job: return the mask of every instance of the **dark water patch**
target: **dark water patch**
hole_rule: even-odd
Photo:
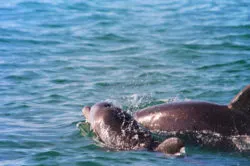
[[[102,65],[94,66],[96,65],[83,66],[82,68],[87,70],[88,71],[98,71],[107,72],[107,70],[115,70],[119,69],[115,66],[109,66],[104,64]]]
[[[116,23],[117,25],[117,21],[111,20],[102,20],[97,23],[96,24],[97,26],[106,27],[111,27],[115,25]]]
[[[59,99],[68,99],[66,97],[59,94],[51,94],[47,97],[46,98]]]
[[[35,12],[41,13],[42,12],[46,14],[46,12],[50,11],[55,8],[55,5],[51,4],[53,3],[48,3],[44,1],[45,2],[37,1],[39,2],[35,1],[26,1],[24,2],[20,2],[16,4],[16,7],[22,9],[22,11],[26,11],[24,12],[31,11],[35,11],[34,14],[35,15],[36,13]]]
[[[7,151],[4,151],[0,154],[2,154],[0,158],[0,160],[2,165],[19,165],[20,163],[20,166],[23,162],[22,161],[25,156],[27,156],[27,154],[21,151],[11,151],[5,150]]]
[[[39,161],[46,160],[53,158],[53,160],[57,157],[61,157],[62,155],[62,154],[56,151],[50,150],[51,151],[42,152],[35,155],[34,156],[35,160]]]
[[[14,5],[11,5],[7,6],[2,6],[0,7],[0,11],[4,12],[8,12],[13,11],[15,10],[15,6]]]
[[[114,54],[123,55],[130,55],[135,53],[139,51],[140,49],[141,51],[141,48],[137,46],[134,45],[130,45],[125,47],[123,45],[121,48],[121,46],[109,48],[107,48],[103,51],[106,53]]]
[[[112,33],[108,33],[110,34],[106,34],[102,36],[96,37],[97,40],[108,41],[106,42],[111,41],[125,43],[129,43],[133,41],[134,40],[129,40],[129,39],[122,36],[117,36],[119,35]]]
[[[26,81],[30,79],[26,77],[21,75],[11,75],[4,78],[12,81],[22,82],[20,81]]]
[[[228,69],[224,72],[231,73],[229,74],[234,73],[236,74],[242,72],[242,69],[236,68],[234,69]]]
[[[43,40],[39,39],[41,40],[31,39],[32,38],[28,39],[28,38],[26,39],[22,38],[24,39],[16,38],[1,38],[0,41],[1,42],[5,44],[8,43],[10,44],[23,46],[25,44],[31,45],[30,44],[35,46],[40,45],[46,46],[47,45],[57,45],[62,43],[60,41],[50,40]]]
[[[10,72],[10,74],[5,74],[4,80],[5,80],[7,84],[7,81],[9,85],[12,81],[12,83],[19,82],[25,83],[25,82],[37,80],[43,78],[41,74],[36,72],[37,71],[28,71],[18,72],[12,71],[14,72]]]
[[[13,38],[17,37],[18,34],[27,35],[31,35],[31,33],[27,31],[23,30],[25,29],[12,28],[12,29],[5,27],[0,27],[0,33],[1,31],[0,35],[1,33],[0,37],[1,35],[0,41],[4,42],[8,42],[9,37],[15,37]]]
[[[11,140],[13,141],[9,140],[0,140],[0,147],[3,148],[8,148],[12,147],[13,149],[18,148],[25,148],[25,146],[24,146],[17,141]]]
[[[64,24],[52,23],[43,23],[39,25],[41,26],[39,27],[50,28],[54,28],[52,29],[57,28],[62,28],[66,26]]]
[[[87,166],[85,165],[92,166],[102,166],[104,165],[96,161],[80,161],[76,163],[76,165],[81,166]]]
[[[167,74],[167,70],[171,68],[171,65],[167,66],[169,65],[162,64],[158,62],[156,62],[154,63],[142,64],[138,67],[140,67],[147,70],[154,69],[156,69],[161,70],[161,69],[166,71]],[[150,59],[147,60],[152,61]]]
[[[148,57],[134,56],[128,56],[125,58],[120,59],[121,64],[122,63],[126,63],[130,64],[130,66],[140,67],[140,66],[144,67],[143,66],[146,68],[150,66],[151,65],[155,65],[153,66],[157,65],[154,63],[160,62],[156,59],[151,57],[147,58]],[[143,48],[139,48],[137,49],[141,49]]]
[[[42,78],[39,72],[38,72],[34,70],[33,71],[31,70],[25,70],[27,71],[23,71],[22,74],[23,75],[27,78],[30,79],[34,80],[35,79]]]
[[[46,142],[41,140],[37,141],[23,140],[22,139],[22,144],[25,148],[26,149],[42,148],[45,148],[54,146],[55,145],[51,142],[46,141],[48,142]]]
[[[120,161],[120,159],[119,158],[111,157],[106,157],[98,156],[94,158],[99,161],[99,160],[103,162],[107,161],[116,162],[128,164],[131,164],[132,163],[132,159],[131,161],[124,161],[126,160]]]
[[[208,65],[196,68],[199,70],[207,70],[212,69],[216,70],[217,68],[221,68],[229,66],[238,66],[236,65],[240,66],[248,64],[246,60],[239,60],[237,61],[229,62],[221,64]]]
[[[231,42],[231,40],[246,39],[250,39],[250,34],[248,33],[244,34],[230,34],[222,35],[218,37],[216,37],[216,39],[221,40],[230,40]]]
[[[90,145],[82,146],[83,149],[90,150],[90,151],[93,150],[99,150],[97,149],[101,150],[100,147],[96,146],[98,145],[92,144],[88,144]]]
[[[74,82],[73,80],[63,79],[54,79],[56,80],[52,80],[51,82],[57,84],[66,84]]]
[[[197,93],[201,90],[197,88],[192,88],[186,89],[188,88],[182,88],[184,89],[180,89],[180,93],[184,95],[188,95],[193,94],[194,91]]]
[[[173,55],[183,58],[190,60],[190,58],[193,59],[200,58],[201,56],[198,51],[196,45],[192,45],[191,47],[178,47],[180,46],[176,47],[176,46],[172,48],[168,49],[165,51],[164,52],[165,54],[171,56],[169,57],[170,59],[172,54]]]
[[[69,4],[66,6],[65,7],[70,10],[72,10],[77,12],[81,11],[79,12],[87,12],[91,10],[92,9],[92,5],[90,4],[93,2],[75,2],[77,3]]]
[[[240,25],[230,25],[224,26],[226,25],[222,26],[224,25],[220,26],[215,26],[213,27],[220,28],[232,29],[235,30],[233,29],[240,30],[249,30],[250,28],[250,24],[242,24]]]
[[[21,2],[17,4],[17,5],[30,8],[43,7],[47,6],[48,5],[52,5],[49,3],[42,2],[28,1],[24,1],[26,2]]]
[[[209,49],[221,50],[219,49],[224,50],[228,49],[231,50],[240,50],[249,51],[250,49],[250,47],[247,45],[241,45],[229,42],[222,42],[224,43],[216,44],[211,44],[207,45],[201,44],[190,44],[182,46],[189,49],[200,50],[211,50]]]
[[[143,78],[141,79],[146,78],[148,78],[149,77],[153,79],[155,78],[159,78],[163,79],[172,77],[173,76],[167,73],[157,72],[143,72],[145,73],[142,73],[136,77],[139,78]]]
[[[30,105],[26,104],[23,103],[23,104],[15,102],[8,102],[3,105],[6,107],[8,107],[12,109],[21,109],[19,110],[23,109],[26,110],[30,108]],[[13,97],[14,99],[14,96]]]
[[[120,86],[124,85],[120,82],[111,82],[113,83],[105,82],[99,82],[95,83],[96,86],[103,87],[109,87]]]

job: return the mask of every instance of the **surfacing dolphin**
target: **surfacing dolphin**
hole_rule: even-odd
[[[90,127],[96,135],[100,142],[101,142],[107,147],[111,149],[118,150],[135,150],[146,149],[152,151],[156,151],[164,153],[168,155],[175,155],[177,156],[185,153],[184,145],[182,141],[175,137],[166,139],[165,141],[161,142],[156,141],[148,130],[141,126],[134,120],[132,116],[111,104],[112,103],[103,102],[95,104],[91,107],[86,106],[81,110],[88,123],[90,123]]]
[[[250,84],[243,89],[243,90],[239,92],[229,104],[230,105],[220,105],[212,103],[196,101],[185,102],[169,103],[162,104],[149,107],[136,112],[135,111],[134,117],[137,122],[141,124],[152,132],[160,133],[164,135],[173,136],[177,136],[181,138],[185,139],[185,143],[187,142],[194,143],[206,146],[240,150],[241,149],[234,144],[234,140],[237,140],[241,138],[248,141],[250,145]],[[250,149],[249,145],[248,148]]]

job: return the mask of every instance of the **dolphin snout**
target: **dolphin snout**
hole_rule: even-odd
[[[89,117],[90,111],[91,108],[89,106],[86,106],[82,109],[82,113],[83,115],[86,119],[86,121],[89,121]]]

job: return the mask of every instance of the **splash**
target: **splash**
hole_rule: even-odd
[[[161,140],[170,137],[177,137],[182,139],[185,143],[193,145],[197,145],[204,148],[209,149],[219,150],[226,151],[247,152],[250,152],[250,136],[246,135],[225,136],[215,132],[207,130],[202,130],[204,131],[175,131],[173,132],[153,131],[153,135],[155,139],[157,139]]]
[[[169,103],[181,101],[181,99],[177,96],[165,99],[155,99],[153,96],[153,94],[135,94],[137,93],[126,96],[124,96],[120,98],[115,98],[106,99],[105,102],[110,102],[117,106],[121,108],[128,113],[132,115],[134,113],[138,110],[141,109],[151,106],[164,103]],[[189,101],[189,99],[182,99],[185,101]]]
[[[78,122],[76,125],[76,127],[80,130],[82,135],[85,137],[94,137],[92,138],[97,137],[93,131],[92,129],[91,131],[90,123],[89,123],[85,121],[80,121],[82,122]]]
[[[116,99],[110,98],[112,99],[106,99],[105,102],[110,102],[126,111],[127,113],[132,114],[137,110],[145,107],[151,105],[155,101],[151,94],[131,94],[133,95],[124,96],[120,98],[114,98]]]
[[[230,138],[235,145],[239,151],[243,152],[248,151],[246,152],[250,152],[250,136],[248,135],[240,135],[236,136],[231,136],[231,138]]]

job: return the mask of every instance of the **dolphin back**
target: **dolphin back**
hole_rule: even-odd
[[[237,111],[241,111],[245,113],[250,116],[250,85],[247,85],[246,87],[237,94],[229,104],[228,107],[229,109]]]

